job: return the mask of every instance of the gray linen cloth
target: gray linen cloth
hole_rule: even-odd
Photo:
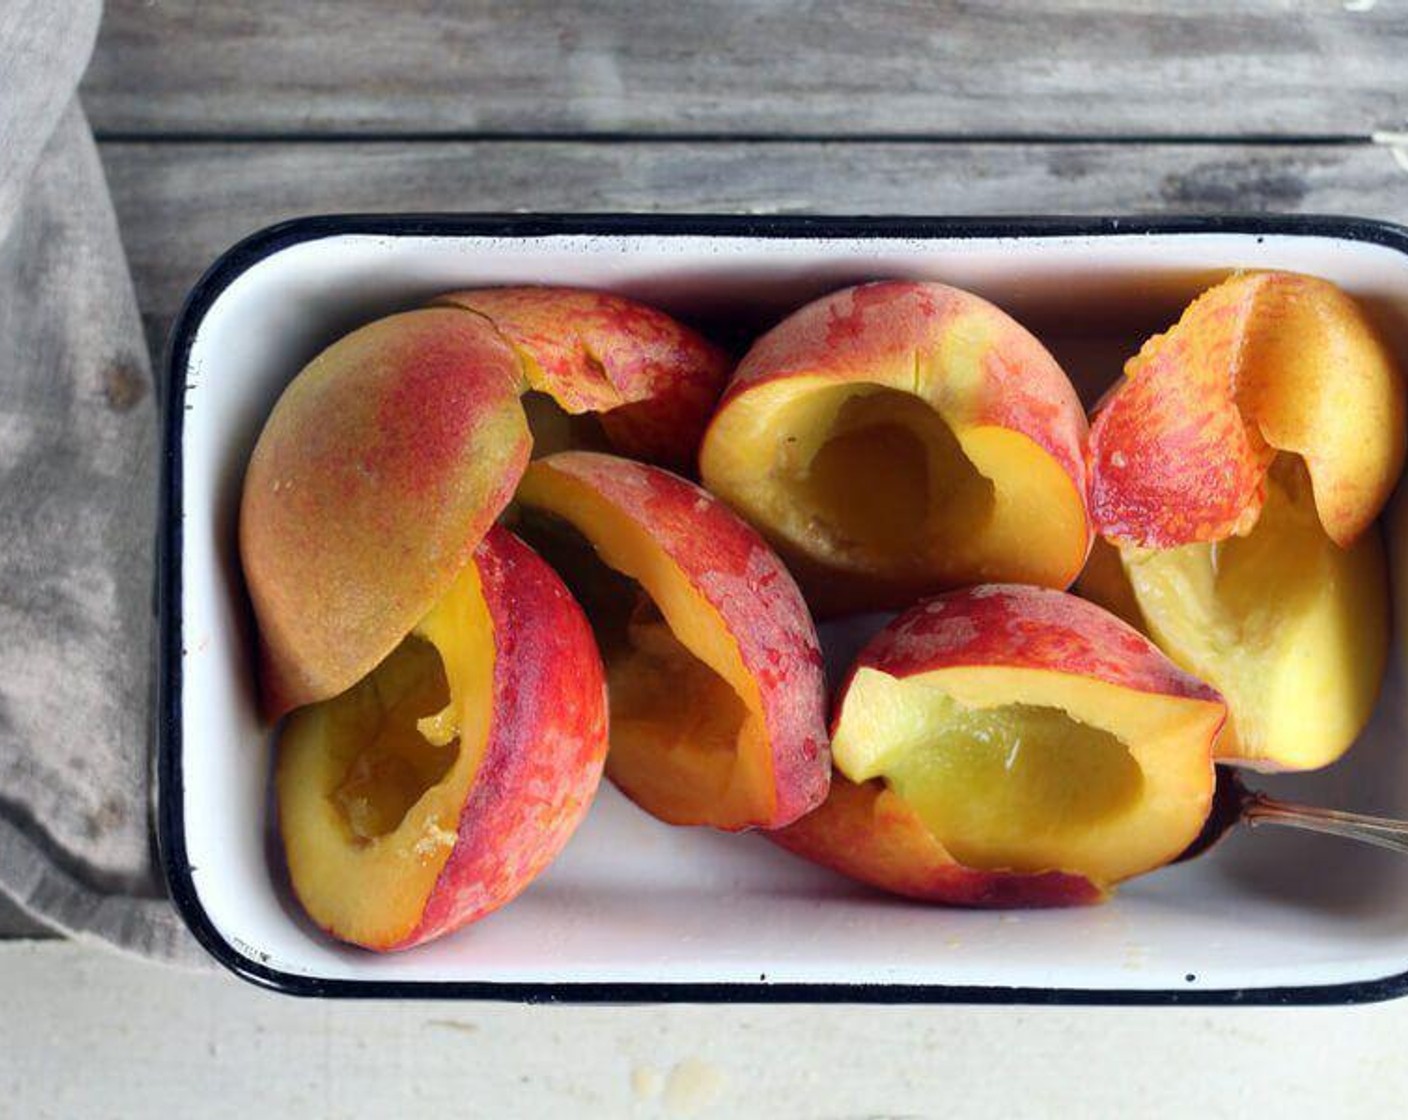
[[[100,13],[99,0],[0,0],[0,889],[24,911],[58,930],[147,956],[193,964],[200,954],[165,897],[151,839],[150,776],[154,639],[153,590],[158,406],[136,303],[101,163],[76,90],[93,45]]]

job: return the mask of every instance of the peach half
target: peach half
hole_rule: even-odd
[[[1344,549],[1331,540],[1320,522],[1306,465],[1294,456],[1278,456],[1267,475],[1265,501],[1249,533],[1219,541],[1158,550],[1098,542],[1078,585],[1081,594],[1107,607],[1148,634],[1175,662],[1218,688],[1227,699],[1230,717],[1216,744],[1218,760],[1273,771],[1314,769],[1333,762],[1349,748],[1372,714],[1387,662],[1389,611],[1386,563],[1380,534],[1373,526]]]
[[[661,469],[594,452],[566,452],[533,462],[520,485],[520,530],[557,567],[591,618],[607,668],[611,710],[611,744],[606,773],[634,802],[664,822],[734,830],[785,825],[822,802],[831,765],[825,732],[822,663],[816,632],[799,591],[776,555],[754,531],[707,492]]]
[[[512,351],[483,319],[450,309],[428,309],[385,317],[345,336],[314,358],[284,390],[260,434],[244,479],[239,528],[240,555],[260,634],[262,701],[269,718],[341,693],[373,671],[443,596],[508,501],[530,455],[530,437],[520,399],[521,371]]]
[[[831,732],[836,778],[824,807],[773,837],[786,848],[870,884],[911,897],[959,905],[1042,906],[1099,901],[1115,883],[1173,861],[1200,834],[1216,784],[1210,748],[1226,715],[1216,692],[1176,667],[1145,638],[1097,606],[1058,591],[1018,585],[986,585],[933,598],[896,618],[862,652],[838,698]]]
[[[602,665],[585,616],[548,566],[505,530],[496,527],[486,536],[448,590],[407,637],[370,675],[336,698],[303,708],[290,717],[279,743],[276,782],[280,826],[294,891],[313,921],[336,938],[379,951],[408,948],[464,926],[516,897],[559,852],[586,812],[598,785],[607,748],[607,716]]]
[[[1090,544],[1083,449],[1087,423],[1074,389],[1053,358],[1032,335],[998,308],[976,296],[938,283],[882,282],[842,290],[802,308],[758,340],[743,359],[705,436],[700,459],[703,482],[772,540],[821,614],[904,606],[923,593],[983,581],[1015,581],[1064,588],[1078,575]]]
[[[585,444],[680,470],[690,471],[704,430],[733,365],[726,352],[661,311],[611,293],[560,287],[512,287],[460,291],[441,296],[435,303],[473,311],[490,322],[521,359],[527,386],[554,403],[527,398],[538,455]],[[602,431],[595,432],[592,415]]]
[[[1124,377],[1098,409],[1090,432],[1091,511],[1098,533],[1120,543],[1163,548],[1222,540],[1251,529],[1265,500],[1267,473],[1279,452],[1304,459],[1319,519],[1333,542],[1347,548],[1377,517],[1402,470],[1405,446],[1403,380],[1388,351],[1361,308],[1336,286],[1319,278],[1282,272],[1239,273],[1201,294],[1168,333],[1151,338],[1126,366]]]

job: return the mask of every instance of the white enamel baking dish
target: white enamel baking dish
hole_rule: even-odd
[[[939,909],[884,896],[797,860],[760,838],[667,827],[642,814],[605,783],[588,819],[559,860],[514,903],[477,924],[413,952],[381,956],[337,945],[311,929],[289,893],[269,806],[271,733],[256,718],[251,672],[252,624],[235,553],[235,517],[243,467],[263,420],[286,381],[325,344],[363,322],[457,287],[545,282],[611,289],[652,302],[730,340],[743,340],[811,297],[866,278],[935,278],[984,294],[1030,327],[1056,354],[1089,401],[1147,335],[1170,324],[1191,295],[1231,268],[1289,268],[1330,278],[1367,304],[1401,354],[1408,356],[1408,229],[1338,217],[1095,220],[428,216],[308,218],[260,232],[225,254],[193,290],[173,333],[165,449],[158,819],[161,851],[173,898],[193,931],[216,958],[245,978],[296,994],[579,1000],[804,1000],[1054,1002],[1349,1002],[1408,992],[1408,859],[1339,840],[1269,829],[1239,834],[1206,857],[1129,883],[1106,906],[1062,911],[998,913]],[[1370,728],[1345,760],[1322,774],[1257,780],[1265,788],[1314,803],[1408,817],[1408,703],[1400,619],[1384,694]],[[1394,503],[1387,518],[1397,601],[1408,602],[1397,557],[1408,553]]]

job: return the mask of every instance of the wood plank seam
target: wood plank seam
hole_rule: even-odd
[[[426,131],[419,132],[297,131],[256,132],[113,130],[95,129],[94,138],[101,144],[426,144],[449,143],[563,143],[609,145],[724,145],[728,144],[817,145],[840,144],[863,145],[1135,145],[1184,146],[1223,145],[1243,147],[1363,145],[1400,134],[1386,131],[1287,135],[1273,134],[1182,134],[1168,137],[1155,134],[1109,134],[997,132],[992,134],[852,132],[790,134],[785,132],[612,132]]]

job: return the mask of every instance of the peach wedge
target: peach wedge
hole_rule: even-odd
[[[521,359],[528,387],[556,404],[552,408],[528,398],[538,455],[588,442],[677,470],[691,470],[704,429],[733,366],[726,353],[689,328],[656,309],[611,293],[560,287],[511,287],[460,291],[441,296],[436,303],[470,310],[489,320]],[[605,443],[580,419],[596,414]]]
[[[820,613],[903,607],[922,594],[981,581],[1013,581],[1065,588],[1080,571],[1090,543],[1083,450],[1087,423],[1076,393],[1061,368],[1033,336],[999,309],[976,296],[938,283],[883,282],[842,290],[802,308],[762,337],[744,357],[707,433],[700,453],[703,482],[772,540]]]
[[[586,618],[552,570],[507,531],[492,529],[447,591],[396,650],[365,679],[334,699],[303,708],[290,717],[279,745],[276,781],[280,826],[294,890],[312,920],[336,938],[379,951],[408,948],[462,927],[511,900],[552,860],[584,816],[599,782],[607,747],[605,689],[602,666]]]
[[[1210,747],[1226,715],[1216,692],[1180,670],[1134,630],[1092,604],[1057,591],[1017,585],[986,585],[929,599],[897,618],[863,650],[838,698],[831,734],[837,776],[823,808],[773,837],[786,848],[872,885],[917,898],[964,906],[1043,906],[1098,901],[1117,882],[1164,865],[1179,855],[1198,834],[1210,807],[1215,781]]]
[[[611,710],[611,744],[606,773],[638,805],[670,824],[710,825],[727,830],[785,825],[816,806],[825,796],[830,767],[825,730],[821,660],[815,629],[797,588],[777,557],[756,533],[707,492],[661,469],[602,454],[568,451],[532,463],[519,490],[523,532],[561,572],[593,621],[607,668]]]
[[[1097,411],[1090,434],[1091,508],[1097,531],[1108,539],[1149,548],[1222,540],[1251,529],[1265,500],[1267,472],[1279,451],[1302,458],[1308,471],[1316,510],[1327,534],[1339,546],[1348,547],[1375,520],[1402,470],[1405,445],[1403,380],[1389,352],[1358,305],[1327,280],[1281,272],[1240,273],[1201,294],[1168,333],[1151,338],[1125,368],[1125,376]]]
[[[351,333],[325,349],[288,385],[269,416],[247,467],[240,512],[239,539],[242,565],[260,629],[263,705],[269,718],[343,692],[372,671],[446,592],[511,496],[529,457],[531,440],[519,398],[522,377],[514,353],[483,319],[442,308],[389,316]]]
[[[1139,624],[1174,661],[1218,687],[1229,703],[1231,717],[1216,747],[1219,759],[1263,769],[1314,769],[1334,761],[1348,749],[1373,712],[1387,656],[1388,587],[1382,543],[1373,525],[1396,482],[1404,460],[1404,388],[1401,375],[1361,308],[1328,281],[1286,272],[1240,273],[1201,294],[1170,331],[1147,342],[1097,410],[1090,436],[1092,515],[1103,538],[1080,582],[1081,593]]]

